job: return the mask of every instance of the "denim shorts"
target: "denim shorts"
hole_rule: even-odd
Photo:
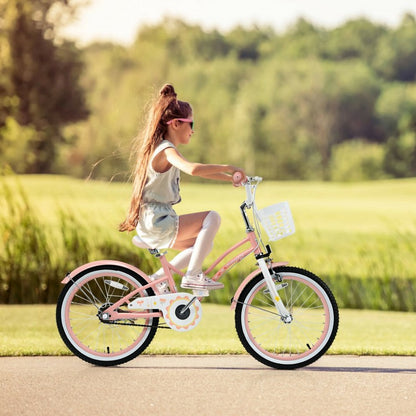
[[[171,204],[157,203],[146,203],[141,206],[139,220],[136,229],[138,236],[151,248],[155,248],[159,249],[164,248],[170,248],[175,242],[178,233],[179,219]]]

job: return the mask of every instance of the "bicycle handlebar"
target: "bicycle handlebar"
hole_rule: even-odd
[[[244,178],[241,172],[237,171],[232,175],[233,185],[237,187],[244,186],[246,191],[246,198],[245,203],[247,208],[251,208],[254,202],[256,188],[259,183],[262,182],[263,178],[258,176],[248,176]]]
[[[246,176],[243,180],[243,175],[240,171],[236,171],[232,176],[233,185],[237,187],[242,186],[250,185],[254,185],[260,183],[263,179],[262,177],[256,176]]]
[[[245,183],[246,185],[248,181],[249,186],[250,185],[254,185],[253,184],[254,181],[256,185],[264,180],[262,179],[264,178],[257,176],[253,176],[255,177],[248,176],[250,177],[247,177],[247,182]]]

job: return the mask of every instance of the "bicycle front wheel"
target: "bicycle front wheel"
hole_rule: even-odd
[[[56,312],[56,321],[61,337],[69,349],[78,357],[92,364],[103,366],[108,366],[122,364],[134,358],[146,349],[156,333],[159,317],[138,320],[106,321],[100,318],[100,313],[129,293],[138,288],[147,284],[145,279],[128,269],[115,265],[103,265],[90,268],[75,276],[64,288],[59,297]],[[155,294],[150,288],[143,292],[142,296],[150,296]],[[129,312],[122,304],[123,312]],[[141,295],[136,295],[132,300]]]
[[[293,318],[290,323],[285,323],[279,314],[268,291],[266,283],[261,273],[252,279],[243,290],[240,296],[236,301],[235,322],[237,333],[245,349],[256,359],[266,365],[280,369],[293,369],[308,365],[316,360],[326,352],[332,343],[337,333],[339,318],[338,308],[334,297],[330,290],[325,283],[311,272],[293,267],[277,267],[273,270],[280,278],[276,283],[279,296]]]

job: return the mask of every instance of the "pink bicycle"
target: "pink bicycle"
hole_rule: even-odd
[[[238,336],[248,353],[263,364],[280,369],[292,369],[308,365],[323,355],[331,345],[337,333],[339,318],[338,308],[334,297],[327,285],[320,278],[306,270],[271,261],[271,245],[263,245],[260,223],[271,241],[275,241],[294,233],[294,226],[288,203],[281,203],[259,210],[255,203],[256,188],[263,178],[249,177],[245,184],[246,198],[240,208],[245,225],[246,237],[231,247],[206,270],[205,274],[215,280],[220,279],[230,267],[238,263],[250,254],[254,255],[258,267],[243,280],[232,298],[231,307],[235,312],[235,325]],[[109,366],[122,364],[138,356],[149,346],[159,327],[170,328],[176,331],[187,331],[195,328],[202,316],[201,298],[208,295],[208,291],[178,292],[173,275],[184,275],[167,261],[164,253],[146,246],[136,235],[132,243],[148,250],[158,258],[165,272],[165,277],[152,281],[147,274],[134,266],[122,262],[107,260],[88,263],[69,273],[61,282],[65,285],[58,299],[56,317],[59,332],[67,347],[78,357],[90,363],[101,366]],[[158,286],[163,282],[167,282],[169,293],[159,293]],[[224,265],[215,272],[220,263]],[[162,317],[165,325],[159,324]],[[226,260],[234,252],[234,257]]]

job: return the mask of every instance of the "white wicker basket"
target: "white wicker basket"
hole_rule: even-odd
[[[295,227],[289,204],[288,202],[282,202],[267,207],[260,210],[255,211],[258,218],[265,230],[268,236],[270,241],[276,241],[295,233]]]

